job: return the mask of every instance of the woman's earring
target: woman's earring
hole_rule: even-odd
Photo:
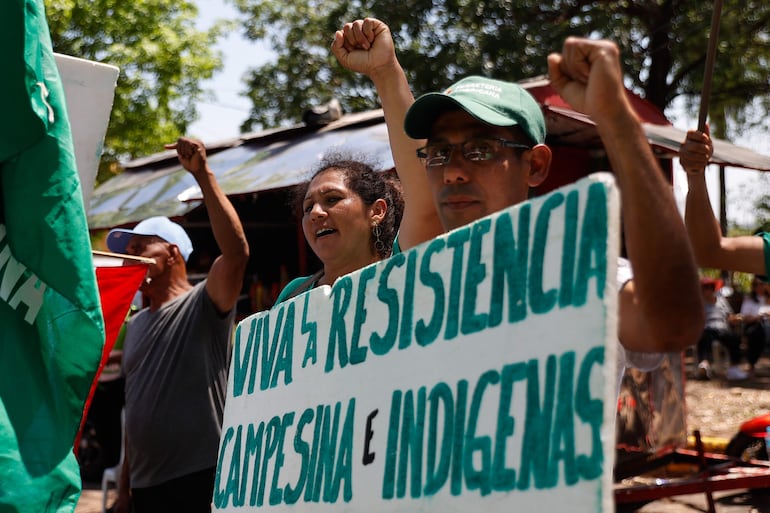
[[[374,246],[378,253],[382,254],[385,250],[385,246],[384,242],[380,238],[382,232],[381,228],[377,222],[373,222],[372,232],[375,238]]]

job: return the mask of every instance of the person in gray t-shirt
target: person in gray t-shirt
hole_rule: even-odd
[[[218,447],[223,417],[230,350],[229,344],[237,300],[242,288],[249,250],[242,226],[233,206],[221,190],[207,163],[204,145],[195,139],[181,138],[166,148],[176,150],[181,163],[195,178],[201,189],[215,239],[221,252],[212,265],[206,280],[193,287],[187,278],[186,261],[193,250],[192,243],[182,227],[165,217],[152,217],[141,222],[132,230],[116,229],[108,233],[107,244],[111,251],[155,259],[140,289],[150,305],[136,314],[127,324],[122,366],[125,377],[125,456],[115,511],[139,513],[169,511],[210,512]]]

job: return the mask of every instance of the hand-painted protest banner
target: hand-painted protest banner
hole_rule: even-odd
[[[617,193],[610,175],[598,174],[545,196],[490,216],[352,274],[243,320],[236,329],[213,502],[217,511],[288,511],[349,512],[554,511],[568,506],[571,512],[611,511],[611,474],[614,436],[617,267],[619,220]]]

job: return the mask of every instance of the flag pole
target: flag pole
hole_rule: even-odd
[[[707,115],[711,92],[711,88],[714,64],[718,42],[718,38],[721,16],[722,0],[714,0],[711,26],[708,44],[704,74],[703,88],[701,93],[700,108],[698,122],[698,131],[705,132]],[[720,166],[720,173],[719,177],[720,187],[720,230],[723,235],[726,234],[726,226],[727,222],[726,217],[725,183],[724,166]],[[726,284],[729,275],[728,271],[723,269],[721,275]]]
[[[144,257],[132,255],[115,253],[96,250],[92,250],[92,254],[97,256],[110,257],[119,259],[124,260],[130,260],[142,263],[154,264],[156,259]]]
[[[705,65],[703,86],[701,94],[699,118],[698,119],[698,130],[702,132],[705,131],[705,127],[711,91],[711,87],[714,63],[718,41],[721,15],[722,0],[714,0],[714,5],[712,15],[712,20]]]

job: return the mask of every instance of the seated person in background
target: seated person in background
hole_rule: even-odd
[[[702,267],[730,270],[763,275],[767,275],[770,268],[770,233],[761,233],[756,236],[745,236],[725,237],[721,232],[720,225],[711,206],[705,179],[705,169],[714,150],[707,125],[705,132],[694,130],[688,131],[686,138],[680,147],[680,164],[687,173],[688,191],[686,200],[685,223],[697,262]]]
[[[746,357],[749,364],[749,374],[753,374],[755,365],[763,351],[767,340],[766,333],[768,315],[770,314],[770,304],[768,304],[768,284],[764,276],[756,275],[752,279],[751,291],[744,296],[741,306],[739,317],[743,335],[746,339],[747,347]]]
[[[748,374],[738,366],[741,360],[740,336],[732,330],[731,323],[737,320],[730,305],[724,297],[717,293],[717,280],[710,278],[701,278],[701,285],[706,319],[703,331],[697,345],[698,375],[699,379],[710,379],[712,375],[711,365],[713,361],[712,347],[714,341],[718,341],[728,349],[730,364],[726,373],[726,379],[731,380],[740,380],[748,378]]]
[[[297,278],[287,284],[276,300],[277,304],[320,285],[332,285],[337,278],[390,256],[394,239],[403,213],[403,202],[397,180],[383,172],[375,171],[373,165],[340,153],[333,153],[325,156],[308,182],[299,188],[295,200],[296,211],[302,211],[302,227],[306,240],[323,265],[322,269],[312,276]]]

